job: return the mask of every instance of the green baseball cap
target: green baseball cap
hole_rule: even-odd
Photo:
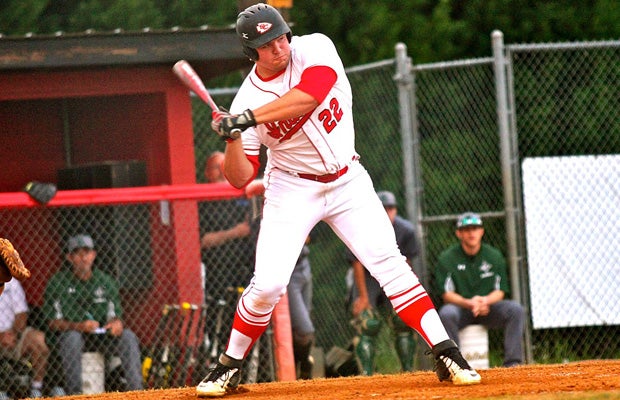
[[[391,192],[387,191],[378,191],[377,194],[382,203],[383,207],[396,207],[397,203],[395,195]]]
[[[457,229],[473,226],[482,227],[483,225],[481,217],[477,214],[472,212],[467,212],[460,215],[457,220]]]
[[[67,249],[69,253],[71,253],[80,248],[94,249],[94,242],[91,236],[84,234],[80,234],[70,238],[67,243]]]

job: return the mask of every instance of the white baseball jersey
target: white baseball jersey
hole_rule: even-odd
[[[10,330],[13,326],[16,314],[24,313],[29,311],[24,291],[19,281],[13,278],[8,282],[6,282],[4,291],[0,297],[0,332],[4,332]]]
[[[280,97],[300,83],[302,74],[305,69],[315,66],[326,66],[332,68],[337,74],[336,82],[322,103],[307,115],[285,121],[263,124],[248,129],[241,134],[246,155],[258,155],[262,143],[269,149],[269,161],[266,167],[266,175],[271,168],[294,173],[306,173],[318,175],[333,173],[350,164],[352,160],[358,158],[354,148],[354,133],[351,88],[333,42],[325,35],[316,33],[309,35],[293,37],[291,41],[291,59],[284,73],[271,80],[263,81],[257,75],[254,67],[240,88],[231,106],[231,113],[240,114],[246,109],[255,109]]]

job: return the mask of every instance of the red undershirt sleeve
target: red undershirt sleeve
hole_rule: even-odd
[[[252,177],[250,181],[254,180],[257,176],[258,174],[258,170],[260,166],[260,162],[259,157],[258,155],[247,156],[246,154],[246,157],[251,163],[254,169],[254,172]]]
[[[260,160],[258,155],[254,156],[255,155],[249,156],[246,153],[246,158],[250,161],[253,167],[253,174],[243,186],[244,187],[248,185],[251,182],[257,177],[259,168],[260,166]],[[224,176],[226,177],[226,175],[224,172]]]
[[[337,80],[337,74],[333,69],[327,66],[313,66],[303,71],[300,83],[294,87],[312,96],[321,104]]]

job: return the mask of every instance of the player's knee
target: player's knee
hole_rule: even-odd
[[[293,335],[293,339],[294,343],[296,343],[302,346],[304,346],[313,343],[315,338],[315,334],[313,333],[300,333],[294,332]]]
[[[452,304],[446,304],[440,308],[438,312],[439,315],[442,321],[451,320],[458,320],[459,318],[459,311],[460,313],[459,307]]]
[[[419,281],[417,277],[413,272],[406,262],[403,262],[398,270],[394,269],[392,270],[393,274],[390,276],[390,280],[388,281],[382,286],[384,291],[388,298],[395,294],[405,292],[418,285]]]
[[[126,341],[131,343],[132,342],[138,341],[138,339],[136,335],[132,330],[125,328],[124,328],[121,334],[121,340]]]
[[[74,330],[71,330],[60,333],[60,342],[62,346],[73,348],[83,348],[84,339],[82,336],[81,332]]]
[[[508,309],[509,317],[516,320],[520,321],[524,320],[525,316],[525,311],[522,305],[517,302],[513,301],[509,301],[510,306]]]
[[[251,287],[245,296],[246,302],[251,305],[248,307],[258,312],[268,312],[273,309],[275,305],[286,292],[286,285],[271,285],[273,286],[259,288],[256,286]]]

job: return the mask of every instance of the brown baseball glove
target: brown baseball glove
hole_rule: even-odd
[[[19,254],[10,241],[0,237],[0,284],[10,281],[12,276],[13,277],[19,280],[23,280],[29,278],[31,274],[29,270],[24,265]]]

